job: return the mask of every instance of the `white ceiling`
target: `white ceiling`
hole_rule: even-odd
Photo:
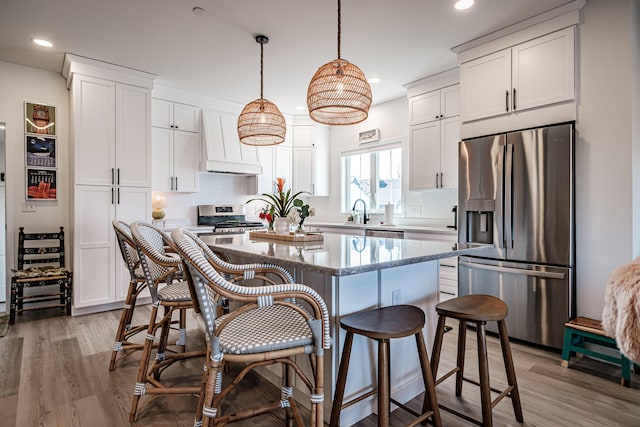
[[[61,72],[64,51],[156,74],[157,84],[243,104],[259,97],[259,48],[254,35],[263,34],[270,38],[264,53],[264,97],[277,104],[284,114],[302,114],[294,108],[305,104],[307,85],[318,67],[337,57],[337,0],[3,0],[0,9],[0,60]],[[372,85],[374,104],[405,96],[402,85],[454,67],[457,60],[452,47],[569,2],[569,0],[477,0],[471,9],[460,12],[453,8],[454,0],[342,0],[342,57],[359,66],[368,77],[380,77],[381,83]],[[29,41],[34,37],[47,38],[55,44],[51,50],[39,47]],[[198,5],[208,13],[197,17],[191,10]]]

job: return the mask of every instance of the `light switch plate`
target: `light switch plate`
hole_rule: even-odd
[[[36,205],[34,202],[24,201],[23,200],[22,207],[22,212],[36,212]]]

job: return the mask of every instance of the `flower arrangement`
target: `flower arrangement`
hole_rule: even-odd
[[[259,197],[248,200],[247,203],[258,200],[268,203],[259,215],[261,219],[266,219],[271,226],[276,217],[288,218],[292,211],[297,212],[301,210],[306,206],[304,219],[309,215],[309,206],[304,204],[302,200],[298,198],[301,194],[311,194],[305,191],[300,191],[292,194],[292,189],[285,190],[286,179],[278,177],[276,181],[276,191],[272,194],[264,193]],[[305,220],[303,219],[300,224]]]
[[[296,200],[301,203],[294,203],[295,209],[292,209],[289,214],[288,217],[290,224],[297,226],[296,232],[303,232],[303,223],[307,217],[315,215],[315,209],[310,207],[308,204],[304,204],[301,200]]]
[[[266,220],[268,224],[268,231],[273,231],[273,224],[276,216],[275,215],[275,209],[273,205],[268,205],[263,208],[259,214],[259,218],[263,220]]]

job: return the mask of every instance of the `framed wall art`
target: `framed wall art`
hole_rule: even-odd
[[[57,164],[56,161],[57,153],[56,140],[57,139],[38,135],[25,135],[25,157],[26,167],[35,167],[56,168]]]
[[[56,135],[56,107],[47,105],[28,102],[25,102],[25,133],[54,136]]]
[[[45,169],[26,168],[26,196],[27,200],[57,200],[57,170]]]

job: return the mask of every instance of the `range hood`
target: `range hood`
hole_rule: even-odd
[[[262,175],[262,167],[259,162],[257,147],[241,144],[237,132],[237,115],[204,108],[203,115],[205,157],[202,168],[207,172],[225,173],[245,175]]]

